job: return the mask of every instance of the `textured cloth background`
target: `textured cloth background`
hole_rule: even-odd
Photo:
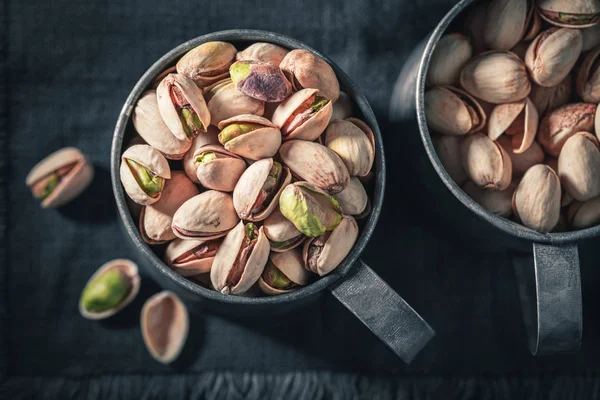
[[[1,3],[0,64],[0,357],[0,398],[101,398],[232,397],[271,398],[453,398],[594,398],[598,393],[599,340],[597,240],[581,246],[585,324],[584,345],[578,355],[536,358],[528,354],[508,246],[497,232],[489,230],[460,206],[438,179],[428,162],[414,124],[389,123],[387,116],[392,87],[406,57],[455,1],[450,0],[220,1],[5,0]],[[389,177],[382,218],[363,258],[433,326],[438,335],[409,368],[405,366],[331,296],[287,315],[241,323],[208,314],[192,316],[190,335],[183,355],[174,366],[158,365],[146,352],[139,329],[139,312],[144,300],[160,288],[145,278],[139,298],[118,316],[103,322],[89,322],[78,316],[78,296],[89,276],[107,260],[126,256],[142,263],[124,242],[114,204],[108,173],[110,144],[114,125],[124,100],[142,73],[168,50],[189,39],[215,30],[252,28],[276,31],[299,39],[330,56],[364,90],[379,119],[385,142]],[[97,169],[93,186],[69,206],[56,210],[42,210],[29,194],[23,180],[31,167],[48,153],[70,144],[89,154]]]

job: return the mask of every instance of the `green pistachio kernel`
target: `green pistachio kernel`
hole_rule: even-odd
[[[220,132],[219,137],[220,142],[223,144],[239,136],[264,127],[263,125],[254,123],[236,123],[227,126]]]
[[[266,180],[263,186],[263,190],[268,192],[274,188],[277,184],[282,170],[282,167],[280,163],[276,162],[274,162],[272,167]]]
[[[245,62],[241,61],[238,61],[231,65],[230,70],[230,75],[232,80],[234,84],[236,84],[247,77],[250,73],[251,66],[250,63]]]
[[[126,159],[127,163],[131,170],[135,179],[142,189],[148,196],[153,197],[162,191],[163,185],[163,178],[155,175],[151,172],[145,167],[138,163],[130,159]]]
[[[204,127],[198,116],[196,112],[189,108],[180,108],[180,119],[184,130],[187,136],[191,138],[194,136],[193,133],[198,132],[204,129]]]
[[[298,287],[299,285],[293,282],[280,270],[269,260],[262,274],[262,278],[270,287],[281,290],[289,290]]]
[[[205,152],[198,156],[195,161],[197,162],[195,163],[206,163],[210,161],[215,160],[217,157],[215,153],[213,152]]]
[[[245,227],[245,233],[246,237],[250,240],[253,240],[257,238],[258,237],[257,230],[255,225],[251,223],[248,223]]]
[[[48,179],[46,183],[46,184],[41,192],[38,196],[38,198],[43,199],[47,198],[53,191],[58,185],[60,183],[60,179],[58,174],[52,174]]]
[[[315,113],[319,111],[328,104],[329,100],[325,98],[317,96],[316,97],[314,101],[311,105],[311,107],[314,113]]]
[[[125,299],[129,290],[129,284],[127,280],[118,269],[112,269],[93,280],[85,287],[82,293],[82,303],[85,309],[91,312],[102,312],[107,311],[116,307]]]

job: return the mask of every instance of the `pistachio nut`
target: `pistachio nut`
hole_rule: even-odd
[[[461,70],[473,55],[473,47],[469,38],[461,33],[453,33],[442,36],[432,54],[427,72],[426,83],[430,86],[452,86],[458,84]]]
[[[140,286],[140,279],[137,265],[131,261],[126,259],[117,259],[106,263],[99,268],[89,279],[82,293],[79,303],[79,309],[80,313],[84,318],[94,320],[105,319],[115,314],[127,305],[137,296]]]
[[[181,276],[194,276],[209,272],[211,268],[214,258],[220,246],[222,238],[210,240],[190,240],[176,239],[170,243],[166,249],[164,258],[167,265]]]
[[[280,162],[274,162],[272,158],[268,158],[253,163],[243,174],[240,178],[233,192],[233,204],[240,219],[255,222],[264,220],[278,205],[280,195],[283,190],[291,181],[292,176],[289,170],[286,166],[282,166]]]
[[[167,158],[177,160],[182,159],[191,146],[191,142],[187,140],[181,140],[174,136],[174,135],[164,122],[159,112],[156,92],[153,90],[146,92],[141,96],[133,110],[132,117],[132,121],[135,128],[138,133],[145,141],[148,144],[159,151]]]
[[[574,201],[569,207],[567,213],[568,225],[573,229],[584,229],[600,224],[600,197],[596,197],[583,202]]]
[[[501,217],[509,217],[512,213],[512,200],[513,194],[516,188],[516,184],[512,184],[504,190],[500,191],[489,190],[483,189],[470,181],[467,181],[462,188],[467,195],[487,210]]]
[[[540,117],[542,117],[546,114],[567,103],[571,95],[572,89],[572,75],[568,74],[566,78],[561,81],[558,85],[550,87],[541,86],[536,84],[532,85],[532,90],[530,94],[530,98],[537,110]]]
[[[471,181],[478,185],[479,187],[492,190],[505,190],[509,185],[512,178],[512,163],[509,155],[497,142],[493,141],[483,134],[478,133],[468,136],[461,142],[461,151],[464,169]]]
[[[503,135],[497,141],[509,155],[511,160],[512,165],[513,177],[520,177],[524,175],[526,171],[534,165],[544,163],[545,157],[545,153],[537,141],[534,141],[528,149],[523,152],[518,154],[513,151],[512,136]]]
[[[196,175],[202,186],[211,189],[229,192],[233,191],[240,177],[246,169],[246,162],[239,156],[226,150],[220,145],[206,145],[197,150],[194,155],[194,164],[196,168]]]
[[[600,104],[600,45],[586,55],[581,65],[577,78],[577,89],[579,96],[586,102]]]
[[[481,54],[473,58],[467,63],[461,72],[460,81],[463,88],[472,95],[490,103],[499,104],[513,102],[523,99],[529,95],[531,89],[531,85],[527,73],[527,69],[524,63],[514,54],[510,52],[490,51]]]
[[[289,50],[275,44],[260,42],[252,44],[242,51],[238,52],[236,55],[236,60],[250,60],[260,62],[267,62],[277,66],[279,66],[284,57],[289,53]]]
[[[209,190],[191,198],[184,203],[175,213],[173,217],[172,229],[176,236],[183,239],[199,239],[206,240],[213,239],[224,236],[237,224],[239,220],[235,211],[231,195],[226,193],[213,190]]]
[[[582,52],[587,52],[595,47],[600,45],[600,24],[591,27],[586,29],[582,29],[583,44],[582,48]]]
[[[459,89],[448,86],[444,87],[435,87],[426,92],[424,99],[425,114],[428,124],[432,130],[447,135],[463,135],[479,131],[485,126],[487,117],[479,102],[473,97],[467,93]]]
[[[493,140],[497,140],[501,135],[505,134],[511,136],[512,146],[512,152],[519,154],[524,153],[534,142],[538,128],[539,116],[534,104],[529,98],[517,102],[497,105],[491,113],[488,124],[488,136]]]
[[[352,177],[349,182],[348,186],[340,193],[333,195],[334,199],[338,202],[342,210],[345,215],[360,216],[367,210],[369,201],[365,188],[357,177]]]
[[[82,152],[76,148],[72,147],[68,147],[57,151],[46,157],[35,165],[28,174],[26,178],[26,184],[30,189],[34,197],[41,200],[41,206],[45,208],[51,208],[58,207],[65,204],[73,199],[83,192],[92,181],[94,174],[94,169],[92,164]]]
[[[358,226],[354,218],[350,216],[343,216],[337,227],[330,231],[326,231],[317,237],[313,237],[306,240],[303,247],[303,257],[305,268],[321,276],[325,275],[336,269],[349,253],[358,237]]]
[[[153,79],[151,87],[153,91],[157,89],[159,85],[166,76],[173,73],[177,73],[176,66],[171,66],[160,73]]]
[[[352,100],[346,92],[341,91],[338,100],[333,104],[331,117],[330,122],[332,121],[346,119],[352,116],[353,111],[353,107]]]
[[[218,137],[219,131],[217,127],[211,125],[208,127],[207,132],[201,135],[197,136],[192,140],[192,144],[190,148],[183,158],[183,164],[184,170],[189,179],[196,184],[201,184],[197,176],[197,167],[195,154],[203,147],[209,145],[219,145]]]
[[[216,41],[204,43],[191,50],[182,57],[177,63],[177,72],[192,78],[199,88],[203,88],[228,77],[230,65],[234,62],[237,51],[235,47],[229,43]]]
[[[461,153],[460,149],[461,137],[453,136],[432,136],[432,140],[436,153],[447,172],[454,181],[459,185],[463,184],[468,179],[463,166]]]
[[[230,76],[237,89],[243,93],[253,98],[266,102],[281,102],[291,94],[291,85],[279,67],[267,62],[261,62],[249,60],[242,60],[234,62],[230,67]]]
[[[540,123],[537,138],[539,142],[547,153],[557,158],[565,142],[576,133],[581,131],[590,132],[594,129],[594,121],[597,106],[595,104],[579,103],[563,105],[562,106],[547,114]]]
[[[160,199],[156,202],[142,208],[139,220],[139,229],[143,240],[147,243],[152,245],[165,243],[176,238],[171,228],[172,219],[174,214],[183,203],[199,193],[198,189],[194,183],[188,179],[184,172],[180,171],[172,171],[170,179],[166,181]]]
[[[304,88],[311,88],[318,89],[321,96],[334,102],[338,99],[340,90],[338,80],[335,73],[329,64],[321,58],[307,50],[301,49],[297,49],[289,52],[281,62],[280,67],[292,85],[293,91],[298,91]]]
[[[365,176],[371,171],[375,156],[374,143],[374,136],[372,131],[367,124],[362,121],[355,118],[350,118],[346,120],[335,121],[328,126],[325,133],[325,145],[336,153],[342,160],[346,166],[351,176]]]
[[[595,25],[600,21],[600,5],[597,0],[538,0],[538,6],[539,12],[542,18],[551,24],[563,27],[583,28]]]
[[[187,308],[177,295],[169,291],[162,291],[149,298],[145,303],[142,309],[140,322],[142,334],[146,347],[153,358],[157,361],[164,364],[168,364],[172,362],[178,357],[182,350],[187,339],[189,328],[189,318]]]
[[[540,33],[531,43],[526,53],[525,62],[532,80],[540,86],[550,87],[558,85],[571,71],[580,56],[583,43],[581,31],[576,29],[559,28],[554,27]]]
[[[224,294],[241,294],[247,291],[254,285],[261,275],[268,260],[270,246],[263,227],[259,228],[251,222],[245,224],[241,220],[234,229],[230,231],[224,239],[214,259],[210,275],[214,289]]]
[[[488,3],[486,14],[484,33],[484,40],[488,48],[496,50],[508,50],[515,46],[519,41],[531,39],[541,28],[541,22],[535,11],[535,5],[533,0],[493,0]]]
[[[282,215],[293,223],[300,232],[309,237],[314,237],[319,236],[325,232],[335,229],[340,222],[342,217],[342,211],[337,201],[332,197],[317,187],[307,182],[296,182],[287,186],[281,194],[279,201],[280,209]]]
[[[262,274],[258,281],[260,289],[267,295],[277,295],[290,292],[306,285],[309,283],[311,276],[310,272],[305,269],[303,260],[300,251],[294,249],[283,252],[273,253],[272,252]]]
[[[565,143],[558,159],[558,173],[564,188],[575,200],[584,201],[588,200],[594,197],[600,196],[600,180],[597,178],[600,173],[600,146],[596,137],[589,133],[585,132],[579,132],[568,139]]]
[[[178,140],[187,140],[191,141],[194,137],[206,132],[211,120],[211,116],[204,99],[202,92],[196,85],[193,80],[184,75],[178,74],[168,74],[159,85],[156,91],[158,107],[164,122]]]
[[[221,121],[218,126],[221,131],[218,137],[220,142],[225,149],[241,156],[253,160],[258,160],[274,156],[277,152],[281,144],[281,133],[277,127],[270,121],[262,117],[248,114],[243,114]]]
[[[318,96],[319,92],[317,89],[302,89],[285,100],[278,106],[273,115],[272,120],[275,125],[280,129],[284,140],[297,139],[312,141],[319,137],[325,129],[330,121],[333,109],[331,100]]]
[[[345,189],[349,182],[350,176],[347,168],[340,156],[330,149],[318,143],[301,140],[290,140],[282,144],[279,151],[279,154],[283,162],[299,180],[304,180],[331,194],[335,194],[340,192]]]
[[[171,173],[169,165],[166,159],[159,151],[148,145],[134,145],[125,151],[121,156],[120,175],[121,182],[127,194],[132,200],[141,205],[148,205],[157,202],[160,198],[166,180],[171,178]]]
[[[477,3],[473,3],[465,19],[464,25],[465,25],[467,33],[473,45],[474,54],[478,54],[483,52],[487,49],[486,46],[483,33],[485,29],[487,8],[488,4],[485,2],[479,2]]]
[[[217,126],[223,121],[242,114],[250,114],[262,116],[264,112],[264,102],[253,98],[237,90],[236,86],[231,79],[227,79],[220,82],[205,92],[205,97],[211,116],[211,124]]]
[[[265,219],[263,224],[265,233],[270,243],[271,251],[276,252],[281,252],[289,250],[298,246],[303,243],[305,237],[294,225],[291,221],[284,217],[279,208],[277,206],[270,215]]]
[[[539,164],[532,167],[527,171],[518,186],[513,197],[513,211],[526,227],[543,233],[552,231],[558,222],[560,214],[561,192],[561,188],[560,181],[556,173],[549,167],[543,164]]]

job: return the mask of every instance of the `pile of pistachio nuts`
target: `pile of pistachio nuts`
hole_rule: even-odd
[[[120,176],[123,187],[129,198],[132,215],[139,220],[139,230],[144,241],[153,246],[168,266],[181,275],[224,294],[275,295],[295,290],[334,270],[350,252],[359,234],[357,219],[369,214],[370,203],[365,186],[371,177],[375,154],[373,132],[365,122],[352,116],[352,103],[347,94],[341,92],[336,74],[327,62],[307,50],[289,50],[270,43],[255,43],[241,51],[228,42],[207,42],[189,51],[175,65],[157,76],[151,89],[142,94],[132,112],[132,120],[136,135],[128,139],[121,157]]]
[[[493,213],[513,220],[539,232],[560,232],[587,228],[600,223],[600,99],[600,0],[492,0],[476,2],[468,13],[463,26],[465,31],[445,34],[440,40],[432,55],[426,79],[428,87],[424,100],[426,118],[437,154],[449,175],[474,200]]]

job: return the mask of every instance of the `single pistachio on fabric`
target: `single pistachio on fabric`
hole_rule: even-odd
[[[160,73],[153,79],[152,84],[151,86],[152,90],[156,90],[164,78],[168,75],[173,73],[177,73],[177,70],[175,65],[164,70]]]
[[[140,279],[137,265],[131,261],[126,259],[117,259],[106,263],[99,268],[89,279],[82,293],[79,303],[79,309],[80,313],[85,319],[98,320],[107,318],[115,314],[131,302],[137,296],[140,286]]]
[[[262,273],[269,257],[270,246],[263,227],[259,228],[251,222],[245,224],[241,220],[237,225],[224,239],[215,257],[211,270],[211,281],[214,289],[224,294],[241,294],[248,291],[257,281]]]
[[[375,145],[373,132],[365,122],[355,118],[350,118],[346,120],[336,121],[330,124],[326,129],[324,141],[326,146],[337,154],[342,160],[346,166],[351,176],[365,176],[371,171],[375,156]]]
[[[576,133],[581,131],[590,132],[594,129],[594,120],[597,107],[595,104],[579,103],[575,103],[562,106],[547,114],[540,123],[537,138],[539,142],[547,153],[555,157],[558,157],[565,142]]]
[[[600,104],[600,45],[586,55],[580,67],[577,79],[577,89],[579,96],[586,102]]]
[[[596,137],[589,133],[585,132],[578,132],[566,141],[560,153],[558,160],[558,173],[564,188],[573,198],[579,201],[585,201],[595,197],[600,196],[600,179],[598,179],[600,174],[600,146]]]
[[[121,156],[120,175],[121,182],[127,194],[132,200],[141,205],[148,205],[157,202],[160,198],[166,180],[171,178],[171,173],[169,165],[166,159],[159,151],[148,145],[134,145],[126,150]]]
[[[278,206],[273,211],[264,221],[264,228],[265,234],[269,240],[272,252],[283,252],[296,247],[303,243],[305,237],[294,225],[291,221],[284,217]]]
[[[284,140],[297,139],[312,141],[319,137],[325,129],[330,121],[333,110],[332,101],[320,96],[318,89],[302,89],[285,100],[278,106],[273,115],[272,120],[275,125],[280,129]]]
[[[493,140],[497,140],[501,135],[505,134],[511,136],[512,146],[512,152],[519,154],[524,153],[534,142],[538,128],[539,116],[534,104],[529,98],[517,102],[497,105],[491,113],[488,124],[488,136]]]
[[[197,176],[197,168],[195,155],[202,147],[210,145],[220,145],[218,138],[219,131],[217,127],[211,125],[208,127],[207,132],[194,138],[190,148],[183,158],[183,164],[184,170],[189,179],[196,184],[200,184],[200,181]]]
[[[362,215],[367,208],[369,203],[368,196],[364,187],[357,177],[352,177],[347,187],[340,193],[333,195],[345,215],[359,216]]]
[[[595,0],[538,0],[538,8],[541,17],[551,24],[562,27],[583,28],[595,25],[600,22],[600,4]]]
[[[221,131],[218,137],[220,142],[226,150],[252,160],[260,160],[266,158],[273,157],[277,152],[281,144],[281,133],[277,127],[270,121],[262,117],[247,114],[243,114],[224,120],[218,124]]]
[[[330,122],[337,120],[347,119],[352,116],[353,112],[353,104],[351,99],[346,92],[341,91],[338,100],[333,104],[331,117]]]
[[[462,86],[467,92],[476,97],[493,104],[499,104],[513,102],[523,99],[529,95],[531,87],[525,64],[515,54],[508,52],[491,51],[480,54],[469,61],[461,71],[460,80]]]
[[[426,82],[429,86],[452,86],[458,84],[460,73],[465,64],[469,61],[473,54],[473,47],[469,38],[461,33],[450,33],[441,37],[432,54],[427,73]]]
[[[532,86],[532,90],[530,94],[530,98],[537,110],[540,117],[544,116],[557,108],[566,104],[571,96],[572,88],[572,75],[568,74],[566,78],[561,81],[558,85],[550,87],[546,87],[535,84]]]
[[[591,27],[586,29],[582,29],[582,35],[583,39],[582,52],[586,52],[600,45],[600,24]]]
[[[460,148],[460,144],[462,140],[462,137],[456,136],[432,136],[432,140],[436,153],[447,172],[454,181],[459,185],[463,184],[468,178],[463,166]]]
[[[178,296],[169,291],[162,291],[149,298],[145,303],[142,309],[140,322],[142,334],[146,347],[153,358],[157,361],[164,364],[168,364],[172,362],[178,357],[182,350],[187,339],[189,328],[189,318],[187,308]]]
[[[467,33],[473,45],[474,54],[478,54],[487,50],[484,40],[484,34],[486,20],[487,6],[487,2],[480,2],[478,3],[473,3],[469,10],[465,19],[464,25]]]
[[[206,240],[213,239],[224,236],[237,224],[239,220],[234,208],[231,195],[226,193],[213,190],[209,190],[191,198],[184,203],[175,213],[173,217],[172,228],[176,236],[183,239],[199,239]]]
[[[429,127],[433,130],[442,134],[455,136],[468,134],[479,131],[485,126],[487,117],[480,103],[473,97],[467,93],[459,89],[448,86],[444,87],[433,87],[425,93],[424,102],[425,114]]]
[[[573,229],[585,229],[600,224],[600,197],[596,197],[583,202],[575,201],[569,206],[567,215],[568,225]]]
[[[190,240],[176,239],[166,248],[164,259],[168,266],[180,275],[186,277],[199,275],[210,271],[215,256],[221,244],[222,238],[210,240]]]
[[[279,154],[284,164],[289,167],[295,177],[308,182],[331,194],[335,194],[340,192],[345,189],[348,184],[350,177],[348,170],[343,160],[333,151],[327,147],[318,143],[301,140],[290,140],[282,144],[279,150]]]
[[[246,163],[240,156],[228,151],[220,145],[206,145],[197,150],[194,155],[194,165],[196,168],[196,176],[204,188],[229,192],[233,191],[240,177],[246,169]]]
[[[488,48],[496,50],[508,50],[515,46],[520,40],[530,40],[541,29],[541,21],[536,13],[534,1],[530,0],[493,0],[488,3],[484,27],[484,40]]]
[[[513,151],[512,136],[502,135],[497,141],[509,155],[511,160],[512,165],[513,177],[520,177],[524,175],[526,171],[534,165],[544,163],[545,158],[545,154],[542,148],[537,141],[534,141],[528,149],[523,152],[518,154]]]
[[[275,44],[260,42],[252,44],[242,51],[238,52],[236,55],[236,60],[250,60],[260,62],[267,62],[277,66],[279,66],[284,57],[289,53],[289,50]]]
[[[471,181],[467,181],[462,188],[467,195],[487,210],[501,217],[509,217],[512,213],[512,202],[513,194],[516,188],[516,184],[512,184],[504,190],[500,191],[489,190],[483,189]]]
[[[307,285],[310,281],[311,275],[304,267],[302,256],[299,250],[294,249],[283,252],[275,252],[271,254],[263,272],[258,281],[258,285],[263,292],[268,295],[277,295],[289,292],[300,288]]]
[[[216,41],[204,43],[191,50],[182,57],[177,63],[177,72],[187,76],[193,80],[199,88],[208,86],[229,76],[229,67],[235,60],[237,51],[235,47],[229,43]]]
[[[83,192],[91,182],[94,176],[94,169],[92,164],[87,158],[79,149],[72,147],[68,147],[57,151],[44,158],[33,167],[26,177],[26,184],[30,189],[34,198],[41,200],[41,206],[44,208],[53,208],[58,207],[67,203]]]
[[[236,86],[231,79],[227,79],[220,82],[205,92],[205,97],[211,116],[211,124],[217,126],[223,121],[241,115],[252,114],[258,116],[262,116],[264,112],[264,102],[253,98],[237,90]]]
[[[549,232],[555,227],[558,222],[560,214],[561,190],[560,180],[557,175],[552,169],[545,165],[541,164],[532,167],[527,171],[518,186],[513,197],[513,211],[526,227],[543,233]]]
[[[479,187],[492,190],[505,190],[510,184],[512,177],[512,163],[509,155],[497,142],[493,141],[483,134],[478,133],[468,136],[461,142],[461,151],[464,169],[471,181],[478,185]]]
[[[164,122],[177,139],[190,141],[195,137],[206,132],[211,120],[211,116],[203,96],[202,92],[196,85],[193,80],[184,75],[178,74],[168,74],[159,85],[156,91],[158,107]]]
[[[331,66],[321,58],[307,50],[297,49],[289,52],[281,62],[279,66],[291,83],[294,91],[298,91],[305,88],[311,88],[318,89],[321,96],[334,102],[336,102],[339,96],[340,89],[337,77]]]
[[[185,139],[181,140],[176,137],[167,126],[163,120],[159,111],[156,92],[151,90],[146,92],[141,96],[133,110],[132,117],[132,121],[136,131],[144,139],[146,143],[159,151],[167,158],[177,160],[182,159],[191,146],[191,142]]]
[[[287,98],[291,93],[292,89],[291,85],[279,67],[267,62],[261,62],[249,60],[241,60],[234,63],[230,66],[230,72],[231,78],[237,89],[243,93],[253,98],[266,102],[280,102]]]
[[[166,181],[160,199],[156,202],[142,208],[139,220],[139,229],[143,240],[147,243],[152,245],[165,243],[176,238],[176,237],[171,227],[173,215],[182,204],[199,193],[198,189],[194,183],[188,179],[184,172],[180,171],[172,171],[170,179]]]

